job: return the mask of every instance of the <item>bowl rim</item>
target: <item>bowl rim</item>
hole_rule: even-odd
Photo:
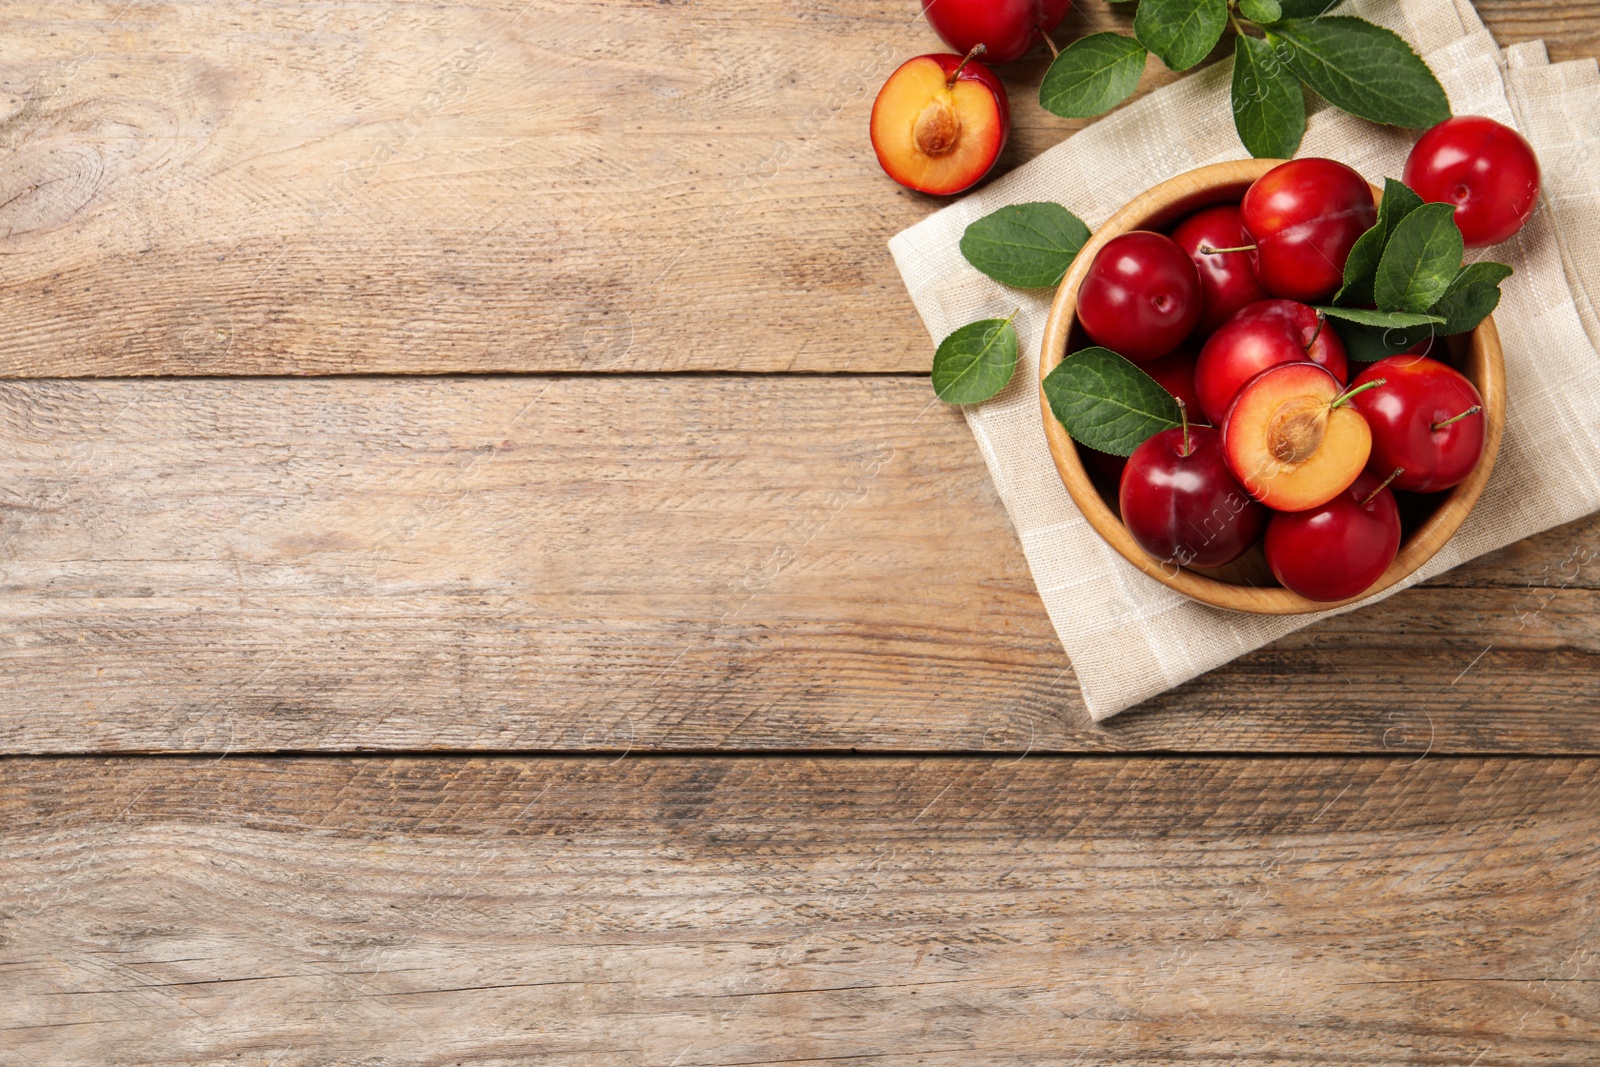
[[[1181,567],[1169,568],[1143,550],[1101,496],[1087,473],[1075,443],[1055,418],[1041,383],[1065,357],[1068,339],[1076,314],[1077,292],[1098,251],[1112,238],[1148,225],[1163,226],[1190,211],[1222,202],[1285,160],[1249,158],[1195,168],[1160,183],[1133,198],[1096,229],[1059,284],[1047,320],[1040,354],[1039,397],[1046,437],[1056,469],[1073,501],[1102,539],[1145,574],[1188,597],[1213,606],[1246,613],[1284,615],[1322,612],[1367,600],[1401,582],[1428,561],[1456,533],[1479,498],[1493,470],[1501,443],[1505,405],[1503,354],[1493,316],[1486,317],[1469,335],[1468,375],[1482,395],[1487,412],[1484,454],[1470,476],[1448,493],[1433,514],[1407,536],[1391,564],[1373,584],[1357,596],[1337,601],[1313,601],[1285,588],[1236,585]],[[1373,186],[1375,200],[1382,193]]]

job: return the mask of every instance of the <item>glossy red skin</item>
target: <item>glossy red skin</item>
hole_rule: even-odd
[[[1319,601],[1337,601],[1357,596],[1376,582],[1396,556],[1401,538],[1401,524],[1396,500],[1389,488],[1380,489],[1370,503],[1363,503],[1383,481],[1365,470],[1349,488],[1325,504],[1302,512],[1274,512],[1267,526],[1264,548],[1269,565],[1280,584],[1306,598]]]
[[[1042,42],[1043,36],[1057,26],[1071,8],[1071,0],[922,0],[923,11],[930,25],[952,49],[964,55],[979,43],[985,44],[984,59],[992,63],[1002,63],[1017,59]]]
[[[1174,428],[1152,435],[1131,454],[1121,479],[1119,501],[1123,522],[1136,541],[1172,574],[1181,566],[1216,567],[1234,561],[1255,543],[1267,522],[1268,510],[1249,497],[1226,465],[1220,432],[1207,427],[1192,426],[1188,429],[1190,452],[1184,455],[1184,429]]]
[[[1343,383],[1347,381],[1348,368],[1345,350],[1336,332],[1325,324],[1319,333],[1316,310],[1306,305],[1287,300],[1265,300],[1245,307],[1209,338],[1202,349],[1195,372],[1196,390],[1204,418],[1219,427],[1240,387],[1263,370],[1280,363],[1312,361],[1325,367]]]
[[[1167,236],[1147,231],[1134,231],[1114,238],[1099,251],[1079,290],[1078,316],[1092,341],[1138,363],[1152,361],[1173,351],[1193,330],[1202,312],[1198,272],[1187,254]]]
[[[1344,266],[1352,245],[1377,219],[1371,186],[1356,171],[1331,159],[1308,158],[1292,160],[1274,168],[1252,184],[1241,202],[1241,217],[1247,233],[1257,248],[1253,255],[1255,274],[1269,294],[1308,303],[1324,303],[1342,284]]]
[[[1249,252],[1205,254],[1198,250],[1202,247],[1220,249],[1246,246],[1252,243],[1243,226],[1238,205],[1220,205],[1195,212],[1172,230],[1172,238],[1195,261],[1201,282],[1202,312],[1198,333],[1203,336],[1213,333],[1242,308],[1269,296],[1256,277]]]
[[[1468,378],[1441,362],[1419,356],[1403,355],[1380,360],[1358,376],[1352,386],[1382,378],[1385,384],[1356,395],[1351,401],[1368,421],[1372,434],[1372,451],[1367,470],[1382,479],[1399,467],[1404,470],[1391,484],[1397,489],[1419,492],[1436,492],[1456,486],[1466,479],[1479,462],[1485,447],[1486,421],[1484,413],[1469,416],[1435,431],[1433,426],[1483,403],[1480,395]]]
[[[1155,360],[1141,364],[1140,368],[1188,408],[1188,416],[1191,421],[1198,421],[1201,417],[1195,385],[1195,372],[1198,354],[1193,345],[1186,341],[1170,353]]]
[[[1468,247],[1481,247],[1504,241],[1518,232],[1534,212],[1540,187],[1540,169],[1532,148],[1518,132],[1486,117],[1456,116],[1426,131],[1409,153],[1402,178],[1426,202],[1455,204],[1455,219]]]

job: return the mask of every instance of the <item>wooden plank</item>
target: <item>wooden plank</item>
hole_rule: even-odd
[[[0,765],[0,964],[8,995],[0,1000],[6,1063],[360,1063],[717,1065],[859,1061],[895,1065],[1122,1063],[1203,1065],[1422,1064],[1493,1067],[1588,1063],[1600,1039],[1600,962],[1593,951],[1600,896],[1600,764],[1593,760],[1397,759],[1239,760],[1034,759],[786,760],[11,760]]]
[[[1387,602],[1287,639],[1100,728],[1090,725],[1004,514],[961,419],[912,378],[605,378],[40,381],[0,383],[0,752],[345,750],[366,748],[1054,750],[1600,752],[1599,532],[1587,522],[1553,532]]]
[[[927,369],[932,352],[884,247],[888,236],[929,212],[934,202],[898,188],[878,170],[865,130],[875,91],[899,61],[939,47],[931,30],[901,0],[814,0],[791,7],[753,0],[681,5],[559,0],[399,4],[203,3],[149,7],[80,2],[6,4],[10,166],[0,186],[9,313],[0,327],[0,374],[17,375],[502,371]],[[1072,127],[1034,107],[1020,109],[1014,161],[1027,158]],[[1037,80],[1038,60],[1015,71]]]
[[[1502,46],[1534,39],[1545,39],[1551,61],[1556,62],[1593,57],[1600,52],[1600,11],[1591,4],[1574,4],[1551,0],[1473,0],[1474,8]]]
[[[0,3],[8,33],[0,46],[0,140],[8,162],[0,181],[1,376],[32,376],[569,370],[926,371],[933,350],[884,248],[885,240],[938,205],[894,185],[879,171],[865,134],[871,101],[894,64],[941,46],[909,0],[641,4],[616,0],[510,0],[417,4],[96,0]],[[1000,170],[1029,159],[1084,124],[1051,117],[1035,101],[1045,53],[1004,68],[1016,124]],[[1592,51],[1600,14],[1588,6],[1496,2],[1484,13],[1519,36],[1548,36]],[[1103,0],[1083,0],[1058,34],[1062,41],[1130,21]],[[1152,62],[1145,89],[1173,78]]]

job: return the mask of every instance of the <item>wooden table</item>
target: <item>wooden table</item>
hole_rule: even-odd
[[[1005,1064],[1591,1064],[1600,1059],[1600,529],[1586,521],[1528,540],[1374,607],[1320,624],[1099,727],[1091,724],[960,413],[930,401],[930,348],[883,244],[935,206],[881,176],[864,136],[870,99],[895,62],[937,46],[911,0],[491,0],[426,3],[7,1],[0,190],[0,680],[0,1067],[22,1064]],[[1544,37],[1556,62],[1600,53],[1600,4],[1489,0],[1480,10],[1502,43]],[[1007,68],[1017,126],[1003,165],[1015,166],[1075,129],[1036,106],[1040,56]],[[1128,12],[1091,0],[1059,36],[1128,23]]]

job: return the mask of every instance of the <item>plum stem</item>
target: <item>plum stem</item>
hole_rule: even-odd
[[[947,78],[946,87],[947,91],[953,90],[957,80],[968,63],[978,56],[986,53],[986,46],[980,42],[971,49]]]
[[[1403,472],[1405,468],[1397,468],[1360,503],[1364,507],[1369,504]]]
[[[1316,342],[1324,328],[1328,317],[1320,310],[1316,311],[1316,327],[1312,336],[1303,346],[1308,355],[1312,347]]]
[[[1475,405],[1461,413],[1448,419],[1432,424],[1430,429],[1437,431],[1449,426],[1456,422],[1473,415],[1480,414],[1483,410],[1481,405]]]
[[[1352,387],[1341,394],[1330,403],[1330,410],[1342,406],[1355,396],[1370,389],[1387,384],[1385,378],[1379,378]]]
[[[1059,50],[1048,33],[1041,30],[1041,36],[1051,52],[1053,60],[1059,56]]]
[[[1187,417],[1187,404],[1180,398],[1173,397],[1180,413],[1180,421],[1183,433],[1183,444],[1181,456],[1187,457],[1193,454],[1193,449],[1191,444],[1189,423]]]
[[[1206,244],[1202,244],[1197,248],[1201,254],[1208,255],[1214,255],[1253,251],[1258,247],[1254,244],[1243,246],[1224,248],[1214,248]]]

